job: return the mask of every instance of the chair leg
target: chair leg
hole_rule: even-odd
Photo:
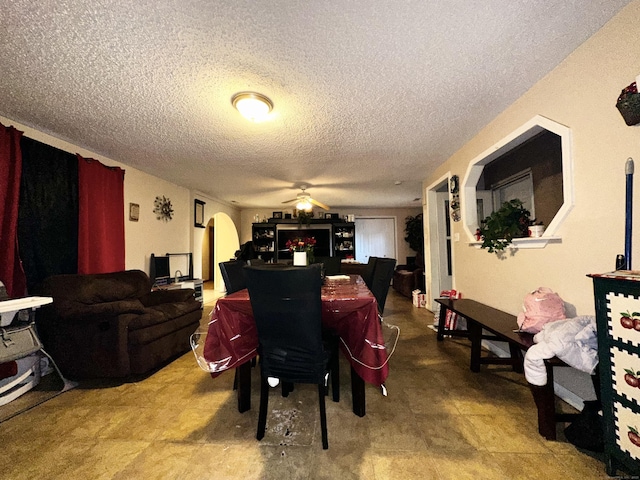
[[[269,386],[266,378],[262,377],[261,381],[260,402],[258,424],[257,431],[256,440],[261,440],[264,436],[266,428],[266,420],[268,404]]]
[[[290,382],[281,382],[282,397],[288,397],[289,393],[291,393],[294,389],[294,384]]]
[[[331,387],[334,402],[339,402],[340,398],[340,393],[339,356],[338,340],[336,339],[335,347],[333,348],[332,357],[330,363]]]
[[[326,418],[325,393],[325,385],[322,383],[318,385],[319,402],[320,416],[321,429],[322,441],[323,449],[328,449],[327,421]]]

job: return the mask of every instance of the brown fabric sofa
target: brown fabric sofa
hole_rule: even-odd
[[[421,255],[417,255],[415,259],[415,263],[409,263],[397,266],[394,272],[392,285],[394,289],[403,295],[409,298],[412,298],[412,292],[417,289],[421,290],[423,293],[425,288],[424,277],[424,263]]]
[[[200,302],[194,300],[194,289],[183,289],[151,291],[151,283],[147,274],[139,270],[87,275],[60,275],[49,277],[44,281],[41,295],[54,297],[53,303],[37,311],[36,320],[38,331],[46,350],[58,364],[64,375],[73,378],[127,377],[146,373],[190,349],[189,337],[198,328],[202,313]]]

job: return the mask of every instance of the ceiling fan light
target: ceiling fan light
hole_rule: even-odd
[[[309,211],[312,209],[312,205],[308,200],[304,199],[305,200],[301,200],[296,204],[296,208],[299,210]]]
[[[253,92],[241,92],[234,95],[231,100],[234,107],[247,119],[253,122],[260,122],[266,120],[273,107],[272,101],[267,97],[259,93]]]

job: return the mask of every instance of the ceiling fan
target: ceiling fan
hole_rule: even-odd
[[[288,203],[297,202],[296,207],[299,210],[311,210],[312,204],[317,206],[325,210],[330,210],[330,207],[312,198],[311,198],[310,194],[306,192],[307,185],[300,186],[302,192],[298,193],[296,198],[282,202],[284,204]]]

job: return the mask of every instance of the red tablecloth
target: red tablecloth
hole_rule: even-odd
[[[322,289],[322,321],[324,326],[337,333],[341,339],[341,347],[354,369],[363,380],[374,385],[383,385],[388,375],[387,353],[384,343],[381,324],[378,317],[376,300],[359,276],[355,275],[346,280],[326,281]],[[212,312],[205,342],[203,355],[213,378],[228,369],[237,367],[257,355],[258,337],[247,289],[219,298]]]

